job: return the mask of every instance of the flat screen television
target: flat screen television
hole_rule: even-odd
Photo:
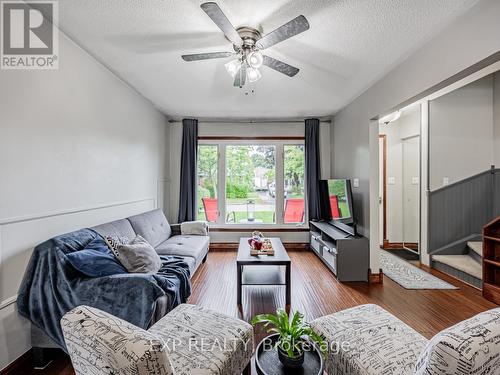
[[[330,179],[326,181],[328,189],[328,199],[330,222],[331,224],[336,226],[353,235],[356,235],[356,227],[354,218],[351,182],[349,179]]]

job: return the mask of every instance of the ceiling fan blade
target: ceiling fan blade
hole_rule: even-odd
[[[238,87],[242,87],[245,85],[246,81],[246,63],[243,63],[238,71],[235,76],[234,83],[233,81],[233,86]]]
[[[309,29],[309,24],[306,18],[302,15],[301,15],[281,26],[270,33],[266,35],[256,42],[256,46],[260,49],[264,49],[274,45],[294,36],[305,31]]]
[[[244,86],[246,82],[247,74],[247,66],[246,62],[244,62],[241,67],[240,71],[241,75],[241,86]]]
[[[299,71],[299,69],[283,62],[279,60],[272,58],[268,56],[264,55],[263,58],[263,65],[265,65],[273,69],[290,77],[294,77]]]
[[[229,57],[234,55],[234,53],[230,52],[213,52],[211,53],[205,53],[193,54],[183,55],[181,56],[184,61],[196,61],[200,60],[213,59]]]
[[[242,45],[242,40],[240,36],[234,27],[227,18],[218,5],[214,2],[207,2],[200,5],[205,12],[212,20],[223,32],[228,39],[234,44],[240,46]]]

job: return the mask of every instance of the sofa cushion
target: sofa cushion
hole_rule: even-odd
[[[130,217],[128,219],[135,232],[147,240],[154,248],[166,240],[171,236],[171,228],[162,210],[160,209],[154,210]]]
[[[198,374],[230,375],[241,374],[251,359],[253,348],[253,330],[251,325],[239,319],[195,305],[181,304],[170,312],[151,327],[147,331],[164,340],[166,344],[170,360],[175,374],[193,375]]]
[[[194,274],[196,270],[197,266],[197,262],[195,258],[188,256],[182,257],[182,259],[188,264],[190,272],[190,273],[191,278]]]
[[[106,223],[90,228],[98,233],[103,237],[109,236],[118,237],[125,237],[130,239],[135,238],[136,234],[133,229],[130,223],[127,219],[120,219],[122,220],[111,221],[113,222]]]
[[[155,248],[159,255],[168,255],[187,256],[195,258],[198,263],[206,254],[208,250],[210,239],[208,236],[187,235],[178,235],[170,238]]]
[[[451,375],[474,374],[500,374],[500,307],[479,314],[440,332],[432,338],[425,349],[421,354],[416,365],[416,375],[433,375],[442,374]]]
[[[341,311],[337,313],[319,318],[310,323],[313,330],[324,337],[329,344],[329,348],[326,364],[326,372],[330,375],[341,375],[345,374],[356,375],[408,375],[412,374],[419,355],[427,343],[426,339],[399,319],[377,305],[367,304]]]

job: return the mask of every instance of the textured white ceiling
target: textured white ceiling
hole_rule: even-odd
[[[293,79],[265,67],[261,69],[263,78],[251,87],[256,92],[245,95],[248,89],[233,88],[231,79],[224,69],[224,63],[232,58],[192,62],[181,61],[180,54],[216,51],[231,51],[233,47],[199,6],[204,1],[192,0],[60,0],[60,28],[68,35],[114,71],[170,117],[177,118],[188,116],[238,118],[286,118],[331,115],[347,104],[442,29],[455,18],[469,9],[478,0],[216,0],[235,28],[244,25],[261,28],[265,34],[300,14],[305,15],[312,27],[307,31],[265,51],[269,55],[301,69]]]

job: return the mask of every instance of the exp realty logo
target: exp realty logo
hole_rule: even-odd
[[[58,32],[57,28],[58,16],[58,5],[56,1],[1,1],[0,23],[1,27],[0,65],[1,69],[58,69]]]

